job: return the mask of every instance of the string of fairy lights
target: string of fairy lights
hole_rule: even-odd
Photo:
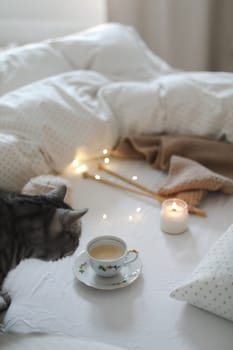
[[[87,164],[81,163],[77,157],[72,161],[71,166],[75,174],[81,174],[84,178],[93,180],[105,185],[108,185],[112,187],[152,198],[163,203],[160,213],[161,229],[165,232],[175,234],[184,232],[187,228],[188,212],[204,217],[206,216],[206,212],[201,209],[192,206],[188,206],[186,202],[178,198],[172,198],[165,200],[166,198],[139,183],[137,174],[128,178],[112,170],[109,166],[111,163],[111,155],[108,149],[104,147],[101,156],[94,158],[98,163],[97,167],[95,168],[95,174],[90,173]],[[124,186],[122,184],[108,180],[98,173],[96,173],[96,169],[106,173],[131,185],[131,188]],[[143,208],[137,207],[134,213],[127,213],[128,222],[136,221],[143,217],[141,213]],[[108,215],[106,212],[101,214],[101,218],[104,220],[108,220]],[[138,190],[132,189],[132,186],[137,188]],[[171,201],[172,207],[170,204]]]
[[[72,171],[72,173],[79,175],[82,175],[88,171],[88,166],[84,162],[79,160],[77,156],[71,163],[69,167]],[[104,148],[101,153],[100,157],[93,158],[96,160],[101,161],[102,161],[104,165],[108,166],[111,162],[111,158],[110,151],[106,148]],[[139,219],[138,215],[142,212],[142,208],[138,206],[135,210],[135,211],[134,215],[133,213],[128,214],[128,222],[132,222],[135,219]],[[99,173],[95,173],[93,178],[97,181],[98,181],[102,179],[101,175]],[[102,220],[107,220],[109,217],[107,213],[102,213],[101,216]],[[131,179],[136,182],[138,180],[138,176],[136,175],[132,175]],[[86,162],[87,162],[91,159],[87,159]]]

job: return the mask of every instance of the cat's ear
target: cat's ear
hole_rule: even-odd
[[[73,210],[65,209],[61,208],[57,208],[52,219],[49,232],[52,237],[56,237],[61,231],[63,225],[67,227],[71,225],[73,223],[81,218],[88,210],[89,209]]]
[[[65,197],[67,189],[68,188],[64,185],[60,185],[58,186],[54,189],[46,194],[46,196],[52,198],[56,198],[63,201]]]
[[[82,217],[88,210],[88,209],[72,210],[59,208],[59,209],[56,210],[56,212],[59,217],[61,222],[66,225],[70,225]]]

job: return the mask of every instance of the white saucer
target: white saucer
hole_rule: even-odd
[[[82,251],[77,257],[74,264],[73,269],[75,275],[77,279],[86,285],[96,289],[107,290],[111,290],[125,287],[129,285],[135,281],[139,277],[142,267],[142,263],[139,257],[133,262],[125,266],[121,269],[120,273],[115,276],[111,277],[101,277],[96,275],[89,264],[87,255],[87,251]]]

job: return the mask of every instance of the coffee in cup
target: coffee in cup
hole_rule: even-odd
[[[111,277],[115,275],[120,271],[122,267],[136,260],[138,256],[138,252],[135,249],[129,250],[127,248],[126,242],[117,236],[103,235],[104,236],[99,236],[91,240],[87,245],[87,252],[89,259],[90,265],[93,269],[97,275],[105,277]]]

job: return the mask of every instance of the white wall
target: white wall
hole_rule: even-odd
[[[0,0],[0,46],[12,42],[23,43],[45,39],[49,37],[64,35],[102,23],[106,20],[106,13],[105,0],[26,0]]]

